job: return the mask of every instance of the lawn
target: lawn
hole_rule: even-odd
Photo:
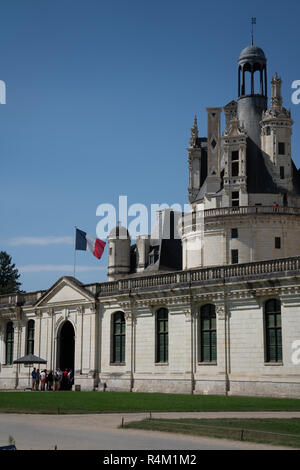
[[[300,419],[296,418],[284,419],[255,419],[249,418],[241,419],[222,418],[218,419],[146,419],[142,421],[127,423],[122,427],[127,428],[176,433],[198,436],[205,436],[245,441],[256,442],[281,446],[288,446],[300,448]]]
[[[2,391],[0,395],[0,412],[61,414],[72,413],[142,412],[195,411],[300,411],[300,399],[271,398],[259,397],[249,397],[201,395],[190,395],[147,393],[113,392],[69,392],[65,391],[59,392],[10,392]]]

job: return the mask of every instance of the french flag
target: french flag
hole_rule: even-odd
[[[106,244],[107,243],[101,240],[93,237],[92,237],[85,232],[76,228],[75,250],[81,250],[88,251],[92,252],[94,256],[100,259],[103,253]]]

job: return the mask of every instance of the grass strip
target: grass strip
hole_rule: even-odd
[[[23,413],[68,414],[97,413],[172,412],[223,411],[300,411],[300,399],[295,399],[236,396],[192,395],[153,393],[107,392],[72,392],[67,391],[57,392],[14,392],[2,391],[0,395],[0,412]]]
[[[197,436],[203,436],[269,444],[277,446],[286,446],[300,448],[300,418],[291,418],[287,419],[275,418],[258,419],[248,418],[243,419],[237,418],[214,418],[212,419],[147,419],[140,421],[126,423],[122,427],[126,428],[186,434]]]

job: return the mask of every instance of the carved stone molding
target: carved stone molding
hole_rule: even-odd
[[[132,306],[132,302],[130,301],[120,301],[119,304],[121,309],[125,311],[126,310],[131,310]]]
[[[62,315],[56,320],[55,327],[55,329],[57,329],[59,325],[63,322],[64,318]]]
[[[197,307],[194,305],[190,305],[192,306],[185,307],[183,310],[184,315],[187,322],[190,322],[192,319],[197,317]]]
[[[55,308],[51,307],[47,309],[47,312],[48,316],[52,317],[54,314],[54,309]]]
[[[84,314],[84,310],[85,310],[83,306],[81,305],[79,305],[79,307],[78,305],[76,309],[77,313],[78,314]]]
[[[126,310],[124,313],[125,318],[126,322],[131,323],[129,322],[133,321],[133,312],[130,310]]]
[[[216,307],[216,311],[217,319],[220,320],[225,320],[226,312],[225,306],[223,305],[217,305]]]
[[[90,308],[90,313],[92,314],[96,314],[97,313],[97,309],[96,305],[92,305]]]

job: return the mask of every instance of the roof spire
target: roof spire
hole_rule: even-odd
[[[251,20],[251,43],[252,47],[254,45],[253,30],[253,25],[256,24],[256,17],[252,17]]]
[[[195,147],[196,146],[196,142],[198,137],[198,131],[197,118],[195,114],[193,126],[191,129],[191,133],[190,144],[191,147]]]

